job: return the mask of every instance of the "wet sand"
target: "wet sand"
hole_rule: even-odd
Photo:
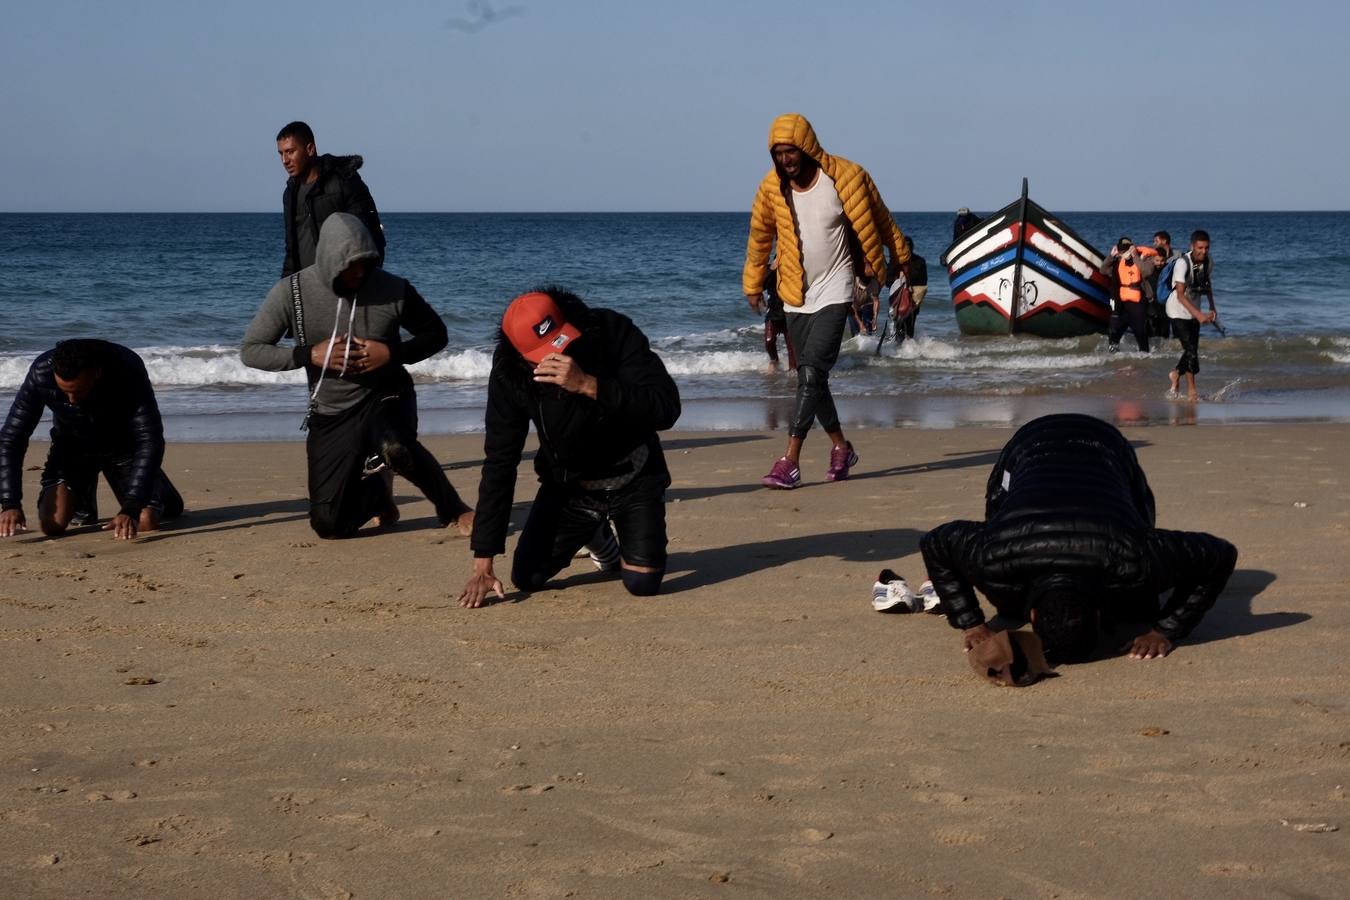
[[[1242,551],[1230,588],[1193,637],[1165,661],[1104,658],[1025,691],[989,687],[968,673],[955,632],[936,616],[880,616],[869,609],[870,584],[883,564],[921,582],[918,536],[945,519],[980,517],[984,477],[1011,429],[867,430],[852,434],[863,461],[849,483],[822,484],[828,447],[818,434],[807,442],[802,490],[768,493],[756,483],[781,449],[782,433],[671,434],[670,573],[661,597],[637,600],[579,560],[556,589],[473,612],[453,604],[469,568],[468,542],[436,528],[429,505],[399,481],[403,521],[396,531],[325,543],[308,531],[300,443],[172,445],[166,464],[193,512],[170,529],[128,544],[98,532],[0,541],[5,577],[0,587],[0,897],[841,897],[1340,896],[1350,881],[1350,701],[1346,698],[1350,524],[1350,425],[1208,425],[1194,427],[1131,427],[1165,527],[1213,531]],[[475,496],[481,437],[430,438],[460,491]],[[33,445],[26,474],[29,517],[45,445]],[[527,462],[517,492],[516,525],[534,488]]]

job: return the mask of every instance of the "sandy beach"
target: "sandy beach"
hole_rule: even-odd
[[[756,483],[781,448],[782,433],[670,434],[670,571],[660,597],[637,600],[579,560],[556,589],[473,612],[453,603],[469,570],[468,541],[436,528],[430,506],[400,481],[401,527],[340,542],[319,542],[307,527],[302,444],[171,444],[165,464],[192,511],[169,529],[127,544],[95,531],[49,541],[32,534],[1,542],[0,897],[214,898],[569,897],[1343,897],[1350,882],[1350,702],[1346,698],[1350,565],[1350,424],[1212,425],[1126,428],[1156,493],[1161,527],[1209,531],[1235,542],[1242,554],[1226,594],[1193,636],[1162,662],[1114,658],[1060,669],[1063,676],[1025,691],[988,687],[968,672],[956,632],[938,617],[877,615],[867,599],[883,564],[920,583],[919,535],[949,518],[980,518],[984,478],[1011,429],[867,430],[851,434],[863,460],[848,483],[822,484],[828,445],[818,434],[806,445],[803,490],[769,493]],[[481,436],[428,439],[465,496],[476,496]],[[24,495],[30,521],[45,444],[33,445]],[[516,527],[535,487],[527,461],[517,489]]]

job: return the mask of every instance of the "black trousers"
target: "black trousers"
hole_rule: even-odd
[[[307,436],[308,482],[311,527],[321,538],[349,537],[384,508],[390,498],[388,482],[380,475],[362,477],[364,462],[372,454],[382,454],[394,472],[408,479],[433,503],[440,523],[445,526],[470,509],[458,495],[435,458],[417,439],[417,413],[415,393],[410,383],[400,391],[373,395],[356,407],[332,416],[312,415]]]
[[[514,554],[511,579],[518,589],[529,591],[537,590],[570,564],[577,551],[594,537],[601,523],[613,522],[623,560],[633,566],[665,570],[667,542],[664,493],[670,482],[669,474],[661,471],[641,474],[628,484],[614,491],[586,491],[577,487],[544,482],[540,487],[529,512]]]
[[[1108,344],[1113,347],[1118,344],[1127,328],[1134,334],[1139,351],[1148,352],[1148,314],[1147,305],[1144,301],[1134,302],[1117,301],[1110,322],[1108,337]]]
[[[840,427],[837,410],[829,390],[828,375],[838,358],[845,322],[850,319],[848,303],[839,303],[824,308],[814,313],[791,313],[787,315],[789,337],[797,354],[798,378],[796,402],[788,433],[794,438],[804,438],[816,419],[826,432],[837,432]]]
[[[127,485],[134,472],[135,462],[131,456],[90,456],[68,446],[60,440],[51,445],[40,479],[40,499],[58,484],[65,484],[70,493],[76,518],[91,523],[98,520],[97,479],[102,474],[119,504],[124,504]],[[157,474],[144,508],[153,510],[160,521],[167,521],[182,515],[185,503],[178,491],[161,469]]]
[[[1174,369],[1180,373],[1190,373],[1194,374],[1199,372],[1198,344],[1200,331],[1200,321],[1193,319],[1179,319],[1173,318],[1171,322],[1173,335],[1180,341],[1182,352]]]

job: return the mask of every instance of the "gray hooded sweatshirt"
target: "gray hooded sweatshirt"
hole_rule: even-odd
[[[387,343],[392,354],[389,364],[373,372],[357,375],[329,371],[322,380],[315,402],[315,413],[333,416],[355,407],[375,392],[400,391],[412,383],[403,366],[423,360],[447,346],[446,324],[406,280],[375,268],[354,297],[338,296],[336,282],[338,275],[357,260],[380,261],[379,249],[363,222],[347,213],[333,213],[322,224],[314,264],[297,272],[301,312],[298,324],[290,276],[274,285],[245,333],[239,356],[246,366],[269,371],[284,371],[305,367],[311,392],[320,381],[321,368],[310,363],[310,348],[336,335],[339,340],[333,352],[340,353],[350,320],[350,336]],[[287,334],[297,337],[293,349],[277,345]],[[404,342],[400,331],[406,331],[412,336]]]

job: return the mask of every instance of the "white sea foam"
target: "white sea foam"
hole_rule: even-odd
[[[138,349],[154,385],[165,387],[238,387],[303,383],[305,379],[302,371],[270,372],[249,368],[240,361],[237,348],[225,344],[187,347],[155,347]],[[761,352],[725,350],[694,352],[682,351],[658,351],[673,375],[713,375],[761,371],[767,366],[767,357]],[[416,380],[423,383],[486,382],[491,372],[492,353],[481,349],[469,349],[435,355],[408,368]],[[15,390],[20,386],[35,355],[0,355],[0,390]]]
[[[762,352],[740,351],[714,351],[701,353],[659,353],[668,371],[673,375],[713,375],[764,371],[769,363],[766,354]]]

